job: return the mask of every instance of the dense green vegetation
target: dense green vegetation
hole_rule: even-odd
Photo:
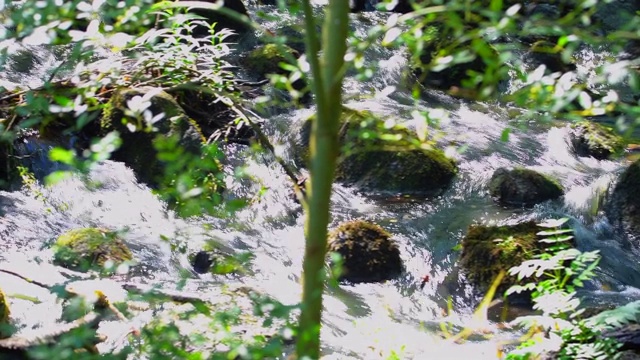
[[[331,0],[319,10],[308,1],[276,1],[280,10],[303,18],[304,56],[291,49],[287,37],[260,27],[248,18],[242,2],[157,2],[149,0],[93,1],[26,0],[22,5],[0,2],[4,26],[0,37],[31,46],[64,47],[68,58],[57,66],[41,87],[3,90],[0,100],[0,187],[11,190],[19,176],[19,162],[9,144],[29,130],[37,130],[44,137],[58,140],[81,133],[83,148],[57,147],[48,156],[70,168],[50,174],[46,181],[56,182],[74,173],[85,176],[99,163],[110,158],[124,162],[180,216],[212,215],[227,218],[252,200],[224,198],[225,180],[221,143],[237,141],[253,142],[273,152],[252,113],[263,108],[279,109],[302,98],[311,99],[314,110],[303,161],[310,174],[304,182],[286,164],[282,164],[304,209],[306,239],[302,278],[303,296],[298,306],[286,306],[256,292],[225,290],[228,305],[154,291],[139,291],[133,298],[153,303],[159,299],[174,302],[162,315],[177,321],[165,321],[160,317],[130,334],[133,340],[116,353],[99,354],[95,348],[94,320],[84,319],[90,313],[124,319],[129,315],[125,302],[114,302],[98,288],[88,298],[73,289],[50,286],[75,312],[68,321],[81,321],[54,346],[30,346],[28,352],[33,359],[86,359],[103,358],[256,359],[280,357],[294,340],[296,359],[319,359],[323,293],[340,275],[340,269],[327,268],[327,250],[333,247],[332,266],[352,259],[347,251],[340,256],[335,240],[328,244],[332,184],[340,180],[388,191],[438,193],[456,175],[456,166],[437,146],[439,113],[417,108],[411,115],[420,125],[413,127],[387,120],[370,125],[368,115],[357,114],[344,121],[343,79],[348,73],[363,81],[376,77],[376,64],[365,63],[364,54],[373,42],[406,54],[411,65],[405,80],[417,103],[426,88],[440,89],[450,96],[527,109],[516,125],[525,129],[527,122],[611,116],[618,134],[581,122],[574,126],[578,153],[588,146],[601,159],[620,155],[637,124],[640,107],[632,94],[640,91],[636,45],[640,38],[637,14],[617,23],[607,18],[610,4],[587,0],[570,4],[558,3],[551,14],[533,4],[500,1],[402,1],[384,25],[374,24],[364,36],[351,32],[349,1]],[[474,254],[469,243],[463,244],[462,258],[465,265],[483,266],[468,277],[482,284],[490,295],[519,280],[507,293],[527,291],[540,315],[522,320],[529,334],[507,358],[526,359],[545,351],[563,358],[615,358],[620,345],[602,335],[606,317],[581,318],[575,290],[594,277],[598,252],[580,252],[570,246],[572,237],[561,221],[540,224],[547,230],[539,231],[533,222],[487,234],[487,228],[472,227],[467,237],[481,248]],[[70,268],[110,267],[133,258],[112,232],[100,229],[81,229],[61,237],[55,245],[57,262]],[[269,79],[269,86],[289,93],[286,97],[248,101],[238,74],[231,69],[232,42],[244,36],[266,43],[240,57],[249,70]],[[576,53],[585,48],[605,49],[609,57],[589,81],[574,71]],[[204,252],[205,272],[236,272],[248,257],[226,255],[215,262]],[[366,229],[380,231],[367,246],[398,251],[386,232],[373,225]],[[518,207],[560,196],[563,190],[549,179],[552,194],[544,199],[515,196]],[[613,313],[619,324],[630,322],[637,309],[633,305]],[[0,288],[0,339],[10,313]],[[187,12],[187,7],[210,11],[210,22]],[[243,324],[254,323],[262,331],[252,335],[236,328]],[[397,164],[406,171],[397,184],[389,180]],[[501,87],[509,76],[520,86],[507,93]],[[10,48],[0,48],[4,66],[11,66]],[[183,325],[201,318],[200,327],[186,334]],[[510,281],[491,287],[512,265]],[[118,55],[117,60],[98,61],[103,50]],[[391,0],[377,4],[380,11],[394,8]],[[249,299],[253,314],[238,304]],[[394,273],[401,265],[397,257],[391,260]],[[235,32],[215,26],[216,21],[234,28]],[[492,196],[501,197],[503,192],[496,184]],[[116,246],[118,254],[109,253],[103,246]],[[468,332],[449,334],[462,341]],[[170,243],[174,252],[182,251],[179,243]],[[538,182],[548,179],[526,173]],[[555,308],[544,307],[550,297]],[[505,130],[502,140],[508,140],[510,130]],[[381,273],[377,263],[366,263]],[[350,251],[359,242],[347,242]],[[257,14],[269,18],[268,10]],[[507,264],[498,269],[497,260]]]

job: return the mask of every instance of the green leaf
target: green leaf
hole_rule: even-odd
[[[74,151],[65,149],[58,147],[54,147],[56,148],[51,149],[49,153],[49,159],[53,161],[57,161],[68,165],[72,165],[75,161],[76,155]]]
[[[502,142],[507,142],[509,141],[509,137],[511,130],[510,128],[505,128],[502,132],[500,138]]]
[[[568,235],[564,236],[557,236],[549,238],[538,240],[542,243],[555,243],[566,242],[574,238],[574,236],[572,235]]]
[[[538,226],[548,228],[557,228],[561,226],[566,223],[569,219],[570,218],[563,218],[559,219],[549,219],[537,224]]]
[[[571,229],[558,229],[556,230],[546,230],[536,233],[536,235],[545,236],[550,236],[555,235],[568,233],[572,233],[574,231]]]
[[[44,181],[47,186],[50,186],[62,181],[71,177],[72,173],[71,171],[54,171],[45,177]]]

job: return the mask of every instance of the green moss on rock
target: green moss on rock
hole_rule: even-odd
[[[9,322],[10,314],[9,304],[4,293],[0,288],[0,339],[10,336],[10,331],[7,330],[10,328]]]
[[[119,238],[116,233],[103,229],[97,228],[82,228],[69,231],[59,236],[54,245],[54,262],[59,265],[72,269],[83,271],[102,268],[107,261],[112,261],[116,263],[120,263],[133,260],[133,256],[131,252],[124,242]]]
[[[362,220],[354,220],[341,224],[328,235],[328,251],[340,254],[343,262],[342,273],[340,279],[354,283],[369,282],[378,282],[391,279],[399,275],[404,270],[398,247],[395,241],[391,239],[391,235],[379,226]]]
[[[457,169],[454,161],[446,157],[440,149],[417,149],[409,140],[416,137],[404,129],[396,130],[380,129],[376,127],[382,122],[368,111],[358,111],[344,107],[341,120],[342,124],[339,135],[341,147],[346,150],[347,155],[339,159],[336,169],[336,180],[341,181],[347,184],[371,189],[377,191],[412,194],[437,194],[449,185],[457,173]],[[309,159],[308,141],[310,136],[312,117],[303,126],[301,133],[302,143],[298,152],[304,165]],[[393,141],[381,140],[375,136],[382,131],[398,138]]]
[[[600,160],[604,159],[608,159],[622,154],[626,145],[624,139],[612,130],[597,123],[585,120],[586,121],[580,121],[571,125],[571,140],[575,153],[580,156],[589,156]]]
[[[536,233],[540,230],[534,220],[516,225],[500,226],[471,225],[462,241],[462,252],[460,260],[460,264],[470,282],[487,289],[501,270],[507,270],[514,266],[520,265],[524,261],[530,259],[543,248]],[[504,290],[515,284],[516,277],[506,276],[500,288]]]
[[[498,168],[494,173],[490,181],[489,186],[490,194],[498,204],[513,206],[531,206],[538,203],[557,198],[563,195],[563,188],[557,181],[545,175],[539,173],[533,170],[520,168],[509,170],[502,168]]]
[[[351,155],[342,160],[337,167],[336,174],[337,179],[346,183],[384,191],[408,193],[438,193],[450,183],[456,174],[455,164],[438,149],[430,150],[392,151],[369,151]]]

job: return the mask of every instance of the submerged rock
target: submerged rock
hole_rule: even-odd
[[[72,269],[83,271],[102,268],[107,261],[112,261],[116,264],[132,260],[133,256],[126,244],[118,237],[117,233],[105,229],[95,228],[82,228],[69,231],[59,236],[54,245],[54,262],[59,265]]]
[[[632,244],[640,250],[640,160],[637,160],[626,169],[619,178],[613,190],[610,200],[605,207],[605,211],[610,221],[627,235]]]
[[[185,112],[171,95],[158,89],[150,87],[132,89],[123,89],[116,91],[105,108],[102,115],[101,124],[103,131],[117,130],[122,140],[122,146],[112,154],[114,160],[123,162],[132,169],[140,181],[152,186],[156,186],[158,176],[163,175],[163,164],[157,158],[157,151],[154,145],[158,135],[165,137],[177,136],[182,147],[192,153],[199,153],[204,139],[198,125],[186,116]]]
[[[378,282],[392,279],[400,274],[404,270],[398,246],[389,233],[379,226],[362,220],[354,220],[341,224],[328,235],[328,251],[339,253],[342,257],[342,271],[340,279],[354,283],[373,282]]]
[[[10,311],[7,298],[1,288],[0,291],[0,339],[5,338],[11,335],[9,320],[10,315]]]
[[[541,230],[533,220],[515,225],[495,226],[471,225],[462,241],[462,251],[460,259],[460,265],[466,274],[469,281],[485,289],[489,287],[501,270],[507,270],[522,263],[523,261],[531,259],[542,247],[537,232]],[[516,278],[506,275],[500,288],[505,290],[516,283]]]
[[[490,181],[489,186],[490,194],[498,204],[513,206],[529,206],[549,200],[557,198],[563,195],[563,190],[560,184],[556,181],[547,176],[532,170],[520,168],[509,170],[502,168],[498,168],[494,173]]]
[[[575,152],[579,156],[588,156],[593,157],[599,160],[608,159],[620,154],[624,152],[625,144],[624,139],[612,130],[601,125],[590,121],[584,120],[571,125],[571,143]]]

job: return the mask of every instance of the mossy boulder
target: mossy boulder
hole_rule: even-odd
[[[625,143],[623,138],[612,130],[600,124],[584,120],[571,125],[571,143],[575,152],[579,156],[593,157],[599,160],[612,158],[623,153],[625,148]]]
[[[398,276],[404,270],[398,246],[389,233],[377,225],[361,220],[353,220],[341,224],[328,235],[328,251],[340,254],[342,258],[342,271],[340,279],[353,283],[362,283],[379,282],[392,279]]]
[[[437,149],[430,150],[390,151],[369,151],[349,156],[339,163],[335,178],[348,184],[354,184],[358,186],[388,192],[436,194],[448,186],[455,176],[456,170],[454,162],[445,156],[443,152]]]
[[[502,205],[519,207],[526,206],[532,206],[538,203],[557,198],[562,196],[564,192],[562,186],[555,180],[547,176],[530,169],[518,168],[509,170],[504,168],[499,168],[494,173],[490,181],[489,186],[490,194],[496,202]]]
[[[10,311],[8,301],[2,289],[0,289],[0,339],[8,337],[11,333],[10,329],[11,327],[9,323]]]
[[[97,228],[82,228],[69,231],[59,236],[54,245],[54,263],[74,270],[85,271],[102,268],[107,261],[112,261],[116,264],[133,260],[133,256],[130,250],[124,242],[118,237],[117,233],[105,229]]]
[[[624,232],[634,247],[640,250],[640,160],[636,160],[623,172],[616,183],[612,192],[610,201],[605,205],[605,211],[612,224]]]
[[[460,259],[460,265],[470,282],[484,289],[489,287],[502,269],[506,271],[512,267],[519,265],[524,261],[530,259],[544,248],[536,234],[541,230],[533,220],[515,225],[493,226],[471,225],[462,241],[462,251]],[[516,278],[508,275],[503,280],[500,290],[505,290],[516,283]]]
[[[178,138],[178,144],[191,153],[199,153],[204,139],[201,131],[197,124],[187,116],[182,108],[170,94],[151,87],[144,87],[140,88],[128,88],[115,91],[103,112],[101,122],[103,132],[117,130],[122,140],[122,146],[112,154],[114,160],[123,162],[133,170],[139,180],[151,186],[157,186],[157,177],[163,173],[163,163],[157,159],[157,151],[154,144],[162,138],[166,139],[174,136]],[[143,115],[137,116],[131,112],[128,104],[138,103],[148,101],[148,107],[141,111]]]
[[[405,129],[380,129],[381,120],[366,111],[356,111],[345,107],[342,114],[342,125],[339,135],[341,147],[346,152],[338,161],[336,169],[336,179],[348,185],[352,185],[376,191],[409,194],[431,195],[439,193],[449,185],[457,173],[457,168],[454,161],[450,159],[440,150],[435,148],[425,149],[418,149],[409,141],[416,137]],[[308,139],[310,135],[312,118],[303,125],[302,132],[302,159],[304,165],[308,158]],[[398,140],[384,141],[376,137],[382,131]]]

